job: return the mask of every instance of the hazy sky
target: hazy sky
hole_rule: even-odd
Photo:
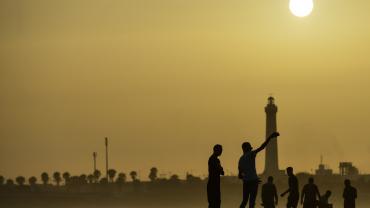
[[[296,18],[288,11],[288,0],[58,0],[0,0],[0,176],[39,175],[43,171],[69,171],[73,174],[92,172],[92,151],[98,151],[98,167],[103,170],[104,137],[109,136],[111,145],[110,164],[119,171],[138,170],[141,178],[147,178],[149,168],[155,166],[163,173],[178,173],[182,176],[187,171],[197,174],[206,174],[207,161],[214,143],[224,144],[224,152],[220,160],[228,173],[236,171],[242,142],[249,141],[256,147],[263,141],[265,124],[264,107],[271,92],[275,96],[279,108],[278,117],[280,167],[293,166],[299,171],[310,171],[318,165],[322,153],[326,164],[338,172],[338,161],[352,161],[363,172],[369,172],[370,142],[370,6],[370,0],[315,0],[315,10],[308,18]],[[264,153],[258,157],[258,169],[263,170]]]

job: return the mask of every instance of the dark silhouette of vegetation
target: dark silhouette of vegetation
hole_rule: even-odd
[[[116,183],[121,184],[125,183],[127,179],[127,177],[125,173],[121,172],[122,173],[119,173],[117,178]]]
[[[79,177],[79,183],[82,184],[87,184],[87,175],[85,174],[81,174]]]
[[[108,179],[105,177],[104,177],[100,179],[99,183],[102,184],[108,184]]]
[[[155,167],[153,167],[150,169],[150,173],[148,177],[149,177],[149,178],[152,182],[156,180],[157,180],[158,176],[157,177],[158,171],[159,170]]]
[[[11,179],[7,179],[6,184],[6,186],[14,186],[14,181]]]
[[[169,180],[172,182],[180,182],[180,179],[178,175],[176,174],[175,174],[171,176]]]
[[[114,177],[115,179],[116,173],[117,171],[113,169],[109,169],[108,172],[108,176],[111,183],[115,182],[114,181]]]
[[[64,178],[65,185],[67,185],[70,181],[70,177],[71,177],[69,172],[65,172],[62,174],[63,180]]]
[[[5,181],[5,178],[2,176],[0,176],[0,186],[3,186]]]
[[[199,183],[203,180],[199,177],[197,177],[193,175],[188,173],[186,176],[186,181],[189,183]]]
[[[94,184],[94,175],[93,174],[89,174],[87,177],[88,183],[92,184],[93,182]]]
[[[53,176],[55,183],[56,181],[57,186],[59,186],[61,181],[62,181],[62,178],[60,172],[54,172]]]
[[[41,174],[41,179],[44,185],[47,185],[49,181],[49,177],[48,173],[44,172]]]
[[[137,172],[135,171],[131,171],[130,174],[130,176],[133,182],[134,180],[134,182],[138,181],[137,176]]]
[[[17,184],[20,186],[24,186],[26,180],[25,177],[21,176],[18,176],[16,179]]]
[[[101,176],[101,172],[99,170],[95,170],[93,174],[94,175],[94,179],[95,183],[99,183],[98,182]]]
[[[29,183],[31,187],[32,185],[32,187],[36,185],[37,181],[37,178],[33,176],[28,179],[28,183]]]
[[[105,178],[100,178],[96,183],[94,174],[70,175],[67,171],[62,174],[64,181],[67,179],[68,183],[51,183],[48,174],[44,173],[38,177],[30,176],[27,181],[22,175],[14,179],[0,177],[0,180],[6,181],[6,185],[0,186],[0,207],[4,205],[1,201],[11,199],[15,201],[25,201],[36,198],[43,203],[48,200],[52,203],[60,201],[70,201],[74,204],[73,200],[90,201],[105,201],[101,203],[109,203],[109,200],[119,200],[119,203],[141,203],[144,198],[157,204],[158,200],[163,200],[167,202],[172,200],[178,203],[185,203],[177,200],[183,200],[205,204],[205,188],[208,178],[201,178],[187,173],[185,180],[176,174],[168,175],[159,175],[158,170],[148,169],[146,176],[155,175],[157,177],[150,177],[146,180],[140,182],[137,171],[132,171],[128,174],[123,172],[117,172],[112,183]],[[328,201],[329,196],[320,198],[320,206],[327,208],[332,203],[336,207],[345,201],[347,207],[352,208],[354,204],[354,200],[358,201],[360,207],[364,204],[365,196],[370,195],[370,176],[360,176],[360,178],[352,180],[354,185],[358,189],[361,194],[360,200],[353,197],[358,195],[347,181],[345,193],[342,197],[343,189],[343,177],[338,175],[333,176],[314,176],[317,186],[323,189],[332,191],[332,200]],[[224,202],[229,207],[237,207],[238,202],[241,182],[237,176],[223,176],[220,182],[224,195]],[[275,177],[274,183],[277,190],[285,190],[290,179],[286,176]],[[306,181],[313,176],[307,173],[298,173],[296,182],[301,181]],[[289,196],[293,193],[297,187],[294,182],[289,185]],[[265,197],[260,201],[266,206],[272,205]],[[199,203],[194,207],[201,207]],[[277,203],[276,193],[274,195]],[[230,201],[235,204],[231,206]],[[132,181],[126,178],[131,177]],[[262,192],[266,193],[267,188]],[[28,207],[26,206],[17,206],[20,207]]]

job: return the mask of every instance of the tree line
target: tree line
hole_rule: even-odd
[[[32,187],[40,185],[49,186],[53,185],[58,187],[62,185],[66,186],[71,185],[97,184],[123,184],[127,182],[127,177],[126,173],[122,172],[118,172],[114,169],[110,169],[106,172],[108,177],[103,177],[101,170],[96,170],[90,174],[72,175],[68,172],[64,172],[62,173],[57,171],[50,175],[46,172],[42,172],[40,175],[40,182],[37,177],[33,176],[27,178],[23,176],[19,176],[15,178],[15,182],[13,179],[7,179],[0,175],[0,186],[26,186],[27,184]],[[172,181],[180,181],[179,176],[175,174],[168,179],[158,177],[158,170],[156,167],[152,167],[149,172],[148,178],[151,182],[167,180]],[[130,171],[129,174],[132,183],[136,184],[141,182],[136,171]],[[188,174],[187,179],[192,180],[202,180],[199,178]]]

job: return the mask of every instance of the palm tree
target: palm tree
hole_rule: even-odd
[[[99,170],[95,170],[93,174],[94,176],[95,183],[97,183],[98,182],[100,177],[101,177],[101,172]]]
[[[112,169],[109,169],[108,172],[108,176],[111,182],[115,181],[114,180],[114,178],[116,174],[116,170]]]
[[[132,181],[137,181],[137,172],[135,171],[131,171],[130,174]]]
[[[25,181],[25,177],[21,176],[18,176],[16,179],[17,184],[20,186],[24,186]]]
[[[62,174],[63,180],[64,178],[65,185],[67,185],[70,181],[70,177],[71,177],[69,172],[65,172]]]
[[[71,176],[68,182],[68,185],[80,185],[81,184],[80,177],[78,176]]]
[[[156,180],[157,179],[158,169],[156,167],[152,167],[150,170],[149,178],[152,182]]]
[[[108,182],[107,178],[103,177],[105,178],[101,178],[99,182],[101,184],[108,184]]]
[[[86,184],[87,182],[87,176],[84,174],[80,175],[79,178],[80,184]]]
[[[31,186],[35,186],[37,181],[37,178],[33,176],[29,178],[28,181],[30,185]]]
[[[6,181],[6,185],[10,187],[14,185],[14,181],[11,179],[7,179]]]
[[[93,183],[94,179],[94,175],[93,174],[89,174],[87,177],[88,182],[91,184]]]
[[[41,179],[44,185],[47,185],[49,180],[49,177],[48,173],[44,172],[41,174]]]
[[[2,176],[0,176],[0,186],[3,186],[5,181],[5,178]]]
[[[179,182],[180,180],[178,175],[175,174],[171,176],[169,180],[173,182]]]
[[[54,172],[53,176],[55,183],[56,181],[57,186],[59,186],[62,179],[60,172]]]
[[[119,172],[117,179],[116,178],[116,183],[121,184],[125,183],[127,178],[125,173],[121,172],[120,174]]]

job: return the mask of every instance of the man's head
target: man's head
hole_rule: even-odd
[[[351,185],[351,181],[348,179],[347,178],[344,182],[345,186],[347,187]]]
[[[273,182],[273,178],[274,177],[270,176],[268,178],[268,183],[272,184]]]
[[[292,176],[293,174],[293,167],[287,167],[286,170],[288,176]]]
[[[314,184],[314,180],[313,177],[310,177],[308,180],[309,184]]]
[[[253,149],[250,143],[249,142],[245,142],[242,144],[242,148],[244,153],[249,152]]]
[[[213,149],[213,153],[217,156],[220,156],[222,153],[222,146],[219,144],[215,144],[217,145],[214,145]]]

